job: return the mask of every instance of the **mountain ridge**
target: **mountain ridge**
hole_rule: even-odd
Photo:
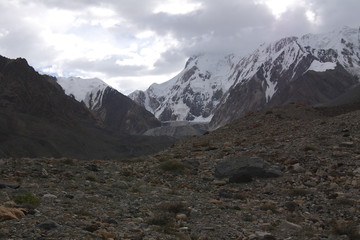
[[[265,107],[275,94],[280,94],[279,89],[284,90],[286,85],[296,81],[309,71],[325,72],[334,68],[339,63],[351,75],[360,76],[360,49],[358,41],[358,30],[350,27],[343,27],[327,33],[321,34],[307,34],[301,37],[287,37],[268,44],[263,44],[251,53],[243,57],[234,54],[218,57],[204,55],[192,56],[187,62],[184,69],[172,79],[162,84],[153,84],[145,91],[136,91],[128,96],[150,111],[161,121],[197,121],[210,122],[215,115],[221,115],[218,109],[225,104],[230,94],[237,86],[246,84],[256,76],[261,79],[257,98],[256,103],[243,103],[252,106],[259,107],[245,107],[242,114]],[[212,122],[212,126],[216,128],[228,121],[223,121],[216,123]],[[234,119],[230,116],[223,116],[225,118]]]
[[[159,127],[161,124],[152,114],[123,94],[111,87],[100,79],[96,78],[62,77],[58,77],[57,81],[65,91],[66,94],[74,96],[77,101],[83,102],[90,111],[108,127],[115,131],[120,131],[131,134],[138,135],[152,128]]]

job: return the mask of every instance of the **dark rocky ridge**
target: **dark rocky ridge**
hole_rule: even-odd
[[[214,115],[210,123],[210,128],[215,128],[221,126],[242,116],[249,112],[280,105],[285,105],[294,102],[298,102],[311,106],[324,105],[339,97],[359,84],[358,79],[345,70],[340,64],[333,70],[329,70],[322,72],[309,71],[303,74],[301,72],[293,74],[300,76],[296,79],[288,78],[289,73],[285,73],[277,79],[278,89],[270,100],[266,101],[265,93],[266,89],[266,82],[263,71],[260,70],[254,77],[244,84],[239,84],[229,91],[229,96],[225,103],[219,106]]]
[[[5,157],[60,157],[65,156],[83,159],[104,158],[116,158],[122,156],[134,156],[153,152],[171,144],[171,139],[129,136],[121,133],[112,132],[83,105],[65,94],[61,87],[56,83],[54,78],[45,75],[41,75],[28,65],[25,59],[10,60],[4,57],[0,57],[0,140],[0,156]]]
[[[90,108],[91,110],[106,126],[115,131],[120,131],[125,133],[130,134],[138,135],[143,133],[149,129],[161,126],[161,122],[155,118],[155,116],[133,101],[129,98],[114,89],[107,87],[104,91],[101,102],[101,106],[97,106]]]

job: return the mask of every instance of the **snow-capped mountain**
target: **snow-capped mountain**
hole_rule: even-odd
[[[74,96],[75,99],[80,102],[84,102],[86,106],[90,109],[94,109],[101,107],[101,103],[106,87],[111,87],[101,80],[97,78],[92,78],[86,79],[78,77],[57,77],[57,81],[63,88],[66,94]]]
[[[214,110],[224,95],[233,84],[230,77],[239,59],[233,55],[223,55],[225,56],[203,54],[203,55],[194,56],[189,59],[186,64],[184,70],[172,79],[161,84],[152,84],[145,92],[141,91],[136,91],[128,96],[145,107],[148,111],[153,112],[156,117],[162,121],[180,121],[209,122],[213,115]]]
[[[67,95],[72,95],[76,100],[85,104],[93,113],[99,119],[107,126],[114,130],[118,130],[132,134],[140,134],[151,128],[158,127],[162,124],[150,113],[130,99],[105,83],[101,80],[97,78],[87,79],[76,77],[62,78],[57,78],[57,82],[61,85]]]
[[[329,100],[336,97],[358,82],[353,76],[360,76],[360,50],[358,37],[359,31],[353,28],[344,27],[325,34],[308,34],[301,37],[288,37],[272,43],[262,45],[252,53],[243,57],[234,54],[225,56],[215,56],[204,54],[190,58],[186,64],[185,69],[172,79],[162,84],[153,84],[145,92],[137,91],[128,96],[155,114],[160,121],[179,120],[212,122],[213,127],[221,126],[234,118],[247,112],[260,109],[269,105],[283,104],[291,100],[304,101],[310,104],[314,104]],[[328,87],[321,97],[316,95],[314,91],[320,92],[321,73],[327,73],[327,79],[332,79],[332,83]],[[300,91],[305,88],[299,85],[299,81],[306,83],[309,78],[313,78],[313,89],[307,90],[314,93],[311,99],[307,93],[295,93],[294,87]],[[315,87],[316,79],[320,80]]]

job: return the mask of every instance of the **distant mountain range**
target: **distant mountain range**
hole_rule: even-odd
[[[145,131],[153,124],[156,126],[160,123],[148,112],[123,95],[107,87],[102,94],[102,105],[98,108],[89,108],[72,97],[65,94],[63,89],[57,82],[56,78],[40,74],[30,67],[25,59],[10,59],[0,56],[0,157],[70,157],[82,159],[103,159],[136,156],[156,152],[173,143],[172,139],[161,137],[150,137],[130,135],[130,133],[137,133]]]
[[[247,56],[240,56],[233,54],[224,56],[204,54],[191,57],[187,62],[183,71],[172,79],[161,84],[153,84],[145,91],[136,91],[128,96],[144,107],[162,121],[181,121],[208,122],[212,128],[218,128],[248,112],[296,101],[311,105],[316,105],[328,102],[340,96],[359,84],[360,68],[359,30],[352,28],[344,27],[325,34],[308,34],[301,37],[290,37],[268,44],[264,44]]]

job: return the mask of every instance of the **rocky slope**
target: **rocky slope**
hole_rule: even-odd
[[[288,37],[270,44],[264,44],[246,57],[233,55],[223,56],[200,55],[189,58],[184,70],[171,80],[162,84],[153,84],[144,92],[138,91],[133,93],[129,96],[154,114],[160,121],[179,120],[211,122],[211,128],[217,128],[243,115],[247,112],[261,109],[265,107],[284,104],[294,101],[299,101],[309,104],[325,103],[339,96],[358,83],[360,71],[360,48],[358,40],[358,29],[344,27],[325,34],[308,34],[301,37]]]
[[[140,155],[158,150],[171,144],[171,139],[137,137],[111,132],[109,128],[104,127],[83,104],[66,95],[61,87],[56,82],[54,78],[45,75],[41,75],[28,65],[25,59],[9,59],[0,56],[0,157],[57,157],[66,156],[83,159],[104,158],[113,158],[124,156]]]
[[[66,94],[74,96],[76,100],[84,103],[91,111],[98,118],[108,127],[115,131],[120,131],[129,134],[141,134],[152,128],[158,127],[162,124],[149,112],[124,95],[109,86],[99,79],[86,79],[71,77],[67,78],[57,78],[57,82],[62,86]]]
[[[356,109],[345,106],[323,109],[310,108],[296,103],[249,114],[224,127],[205,135],[189,138],[158,154],[146,157],[113,161],[80,161],[69,159],[1,159],[0,164],[2,168],[0,183],[1,190],[0,201],[8,215],[0,215],[1,222],[0,237],[7,239],[207,239],[300,239],[356,240],[360,238],[360,105],[355,103]],[[256,159],[254,168],[231,166],[232,159],[245,162]],[[221,177],[230,165],[231,176]],[[268,171],[279,174],[269,176]]]

